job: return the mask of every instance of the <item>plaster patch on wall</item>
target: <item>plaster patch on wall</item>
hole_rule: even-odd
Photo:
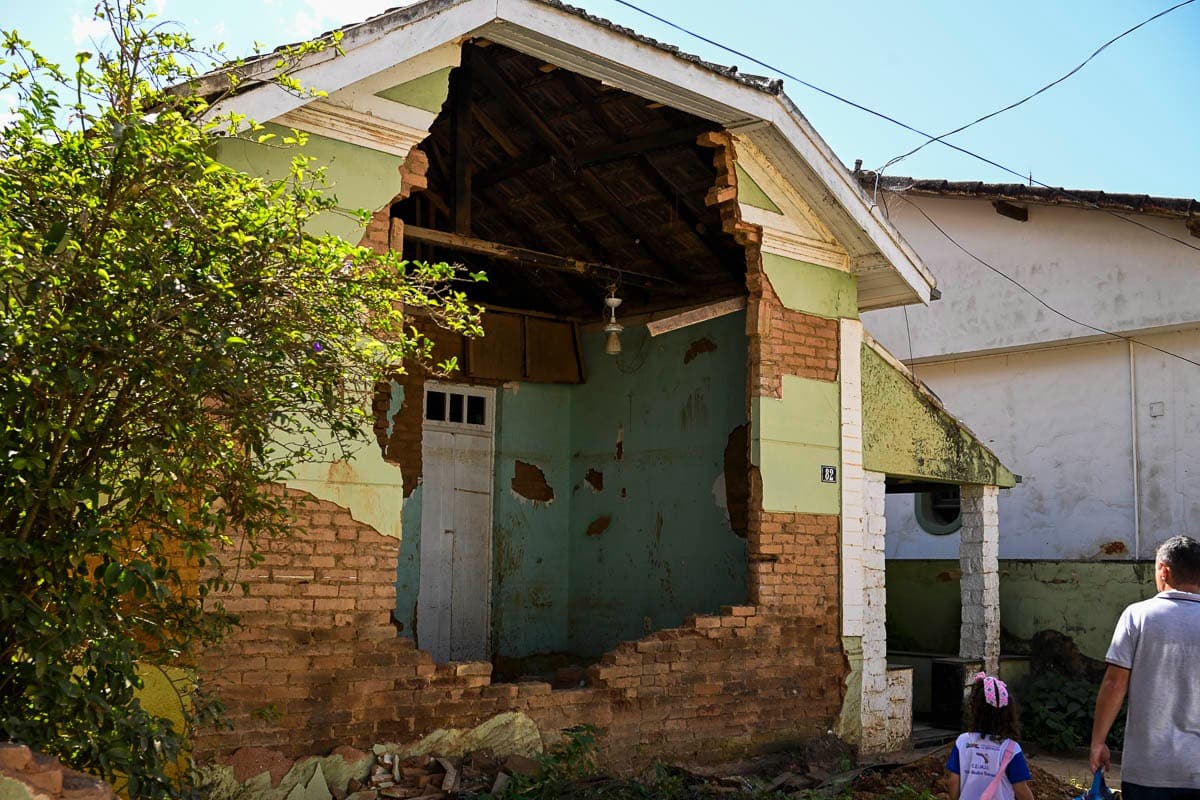
[[[549,504],[554,498],[553,488],[549,485],[542,470],[537,466],[519,460],[514,463],[514,474],[510,484],[514,493],[520,497],[537,502]]]
[[[714,352],[717,348],[717,344],[707,337],[703,337],[692,342],[685,354],[683,360],[685,364],[688,364],[701,354]]]
[[[715,477],[712,487],[712,493],[715,504],[717,508],[727,511],[728,507],[727,494],[724,472],[722,472]]]
[[[361,446],[348,458],[339,458],[341,449],[331,446],[315,448],[315,460],[297,466],[293,477],[284,482],[287,487],[304,491],[348,510],[355,520],[399,541],[402,537],[402,474],[395,464],[384,460],[379,448],[375,446]]]
[[[386,414],[387,434],[389,440],[393,433],[395,416],[399,413],[402,407],[405,395],[404,388],[399,382],[394,379],[389,379],[390,393],[388,407]]]

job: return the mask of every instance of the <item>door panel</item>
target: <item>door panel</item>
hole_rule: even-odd
[[[423,473],[420,574],[417,620],[418,644],[439,662],[454,660],[486,660],[489,652],[493,451],[490,407],[494,398],[475,388],[435,385],[429,391],[483,396],[488,408],[486,424],[467,424],[461,414],[452,414],[463,422],[433,419],[425,422],[422,447]]]

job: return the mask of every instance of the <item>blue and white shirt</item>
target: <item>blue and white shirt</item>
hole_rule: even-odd
[[[978,800],[997,774],[1003,753],[1008,744],[1012,741],[1013,754],[996,789],[994,800],[1014,800],[1013,784],[1031,780],[1032,776],[1021,748],[1016,742],[1008,739],[998,742],[973,731],[960,735],[950,753],[946,766],[947,770],[960,776],[960,800]]]

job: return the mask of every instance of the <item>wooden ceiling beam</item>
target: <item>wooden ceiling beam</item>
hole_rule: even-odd
[[[606,185],[587,168],[583,168],[573,175],[605,209],[625,226],[634,237],[640,247],[649,253],[652,259],[668,268],[672,265],[673,253],[663,248],[657,240],[657,233],[643,230],[638,216],[624,205],[623,201],[613,195]],[[571,161],[572,149],[565,144],[528,103],[496,69],[481,69],[476,72],[493,94],[560,158],[567,162]]]
[[[580,275],[590,272],[602,272],[634,280],[639,283],[646,282],[659,286],[670,283],[666,278],[627,270],[600,263],[565,257],[521,247],[492,242],[451,232],[441,231],[405,223],[403,231],[405,241],[409,241],[437,246],[453,251],[470,253],[496,259]]]

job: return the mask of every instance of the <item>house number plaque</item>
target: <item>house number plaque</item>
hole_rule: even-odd
[[[821,465],[821,482],[826,483],[837,483],[837,469],[835,466]]]

